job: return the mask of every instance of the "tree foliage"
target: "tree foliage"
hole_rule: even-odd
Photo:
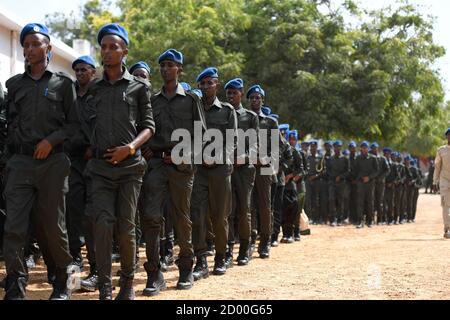
[[[48,22],[53,31],[68,43],[79,36],[95,43],[96,32],[103,24],[114,21],[124,24],[130,33],[131,44],[129,61],[145,60],[153,66],[154,74],[152,81],[157,88],[162,84],[156,66],[158,56],[167,48],[178,48],[185,56],[183,80],[194,84],[196,76],[204,67],[215,66],[219,68],[222,82],[238,76],[245,79],[247,87],[258,82],[267,92],[266,103],[281,116],[282,122],[288,122],[300,130],[302,136],[310,134],[326,138],[369,139],[392,145],[400,150],[409,150],[417,155],[429,155],[441,142],[442,132],[448,124],[450,107],[444,103],[444,92],[439,74],[433,67],[435,61],[445,54],[444,48],[433,42],[433,19],[423,15],[418,8],[400,0],[395,6],[369,12],[351,0],[342,1],[337,7],[334,0],[220,0],[216,1],[182,0],[165,1],[159,0],[118,0],[117,4],[121,11],[121,16],[114,16],[107,1],[91,0],[85,4],[78,28],[69,29],[71,17],[57,13],[49,17]],[[349,19],[357,20],[356,25],[350,24]]]

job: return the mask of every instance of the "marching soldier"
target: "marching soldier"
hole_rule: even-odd
[[[343,143],[339,139],[333,143],[334,149],[334,155],[328,160],[327,169],[327,175],[329,178],[329,193],[330,223],[334,227],[341,226],[345,219],[344,212],[345,182],[350,172],[350,164],[348,159],[341,154],[341,150]]]
[[[310,140],[310,153],[307,158],[308,168],[306,187],[306,202],[309,206],[311,222],[313,225],[317,225],[320,221],[321,217],[321,194],[320,192],[321,180],[325,172],[324,158],[317,152],[318,144],[317,140]]]
[[[98,34],[98,42],[101,47],[101,53],[104,69],[103,77],[95,81],[88,91],[86,100],[88,105],[96,109],[95,128],[91,139],[92,157],[87,166],[87,171],[92,180],[92,189],[95,241],[99,291],[101,300],[112,300],[111,258],[114,228],[117,224],[116,233],[121,258],[120,291],[115,300],[133,300],[135,296],[133,287],[136,259],[135,217],[138,199],[147,163],[141,155],[140,147],[155,134],[155,130],[150,99],[150,85],[146,80],[130,75],[124,65],[124,61],[128,54],[128,32],[120,25],[115,23],[103,26]]]
[[[7,81],[8,97],[7,105],[8,135],[8,146],[12,157],[7,161],[8,178],[5,191],[7,211],[4,240],[4,251],[7,274],[5,300],[24,300],[28,275],[23,262],[23,252],[31,220],[35,227],[39,243],[43,245],[45,262],[55,267],[55,278],[50,300],[66,300],[70,298],[70,291],[67,286],[68,276],[68,266],[73,261],[69,253],[68,239],[65,221],[65,196],[68,190],[68,177],[71,163],[63,151],[63,142],[78,132],[79,126],[76,110],[76,95],[72,80],[66,74],[50,72],[47,68],[50,61],[52,48],[47,27],[40,24],[32,23],[25,26],[20,35],[20,39],[26,63],[25,73],[14,76]]]
[[[228,102],[234,107],[237,115],[238,125],[238,129],[241,130],[238,136],[242,139],[238,143],[238,147],[236,153],[233,173],[231,178],[233,195],[233,202],[232,211],[228,221],[229,227],[228,246],[226,260],[227,267],[231,267],[233,262],[233,251],[236,234],[239,240],[239,253],[237,260],[239,266],[246,266],[249,262],[249,248],[251,232],[251,215],[250,210],[251,200],[251,196],[255,180],[256,168],[250,161],[253,156],[256,160],[257,154],[257,139],[246,138],[245,133],[253,134],[257,137],[259,126],[259,122],[257,114],[242,107],[242,102],[244,84],[242,79],[236,78],[228,82],[225,86],[226,94]],[[243,154],[239,154],[239,146],[243,147]],[[237,232],[233,226],[237,225]]]
[[[395,201],[394,197],[395,191],[395,182],[398,176],[397,167],[395,163],[391,157],[392,153],[392,149],[388,148],[383,148],[384,157],[386,158],[387,164],[389,167],[389,174],[386,176],[385,183],[384,206],[383,206],[385,221],[391,226],[394,222],[394,205]]]
[[[86,94],[96,75],[96,62],[91,56],[81,56],[72,63],[72,69],[74,70],[77,80],[75,85],[77,93],[77,109],[78,117],[80,121],[82,134],[69,141],[65,145],[65,150],[68,154],[71,160],[71,172],[69,178],[69,191],[67,195],[67,211],[66,213],[70,252],[73,258],[73,264],[82,269],[82,262],[81,249],[84,244],[81,237],[84,235],[87,251],[87,256],[90,266],[90,272],[87,278],[81,281],[80,285],[83,290],[90,291],[95,291],[97,286],[98,281],[95,258],[95,252],[93,228],[93,222],[89,213],[91,203],[90,190],[91,186],[89,177],[84,175],[87,162],[91,156],[90,143],[93,127],[92,120],[95,115],[95,110],[90,109],[86,101],[87,96]]]
[[[147,261],[144,265],[147,275],[147,283],[143,293],[146,297],[158,295],[160,291],[166,288],[166,284],[160,268],[159,258],[160,250],[160,233],[162,228],[164,203],[168,194],[174,220],[180,252],[179,257],[179,280],[177,284],[177,289],[190,289],[193,285],[192,267],[193,263],[192,228],[189,205],[194,181],[194,167],[192,154],[184,164],[174,164],[172,150],[179,143],[171,139],[173,132],[178,129],[187,130],[191,136],[189,147],[193,148],[194,122],[199,121],[205,127],[204,115],[200,100],[193,94],[184,90],[177,80],[183,70],[183,54],[175,49],[169,49],[160,56],[158,61],[164,84],[160,92],[156,93],[151,99],[156,128],[156,134],[145,146],[145,153],[152,152],[148,165],[148,173],[144,180],[145,202],[142,223],[143,232],[146,244]]]
[[[371,228],[374,222],[374,200],[373,198],[374,194],[375,180],[379,172],[378,163],[375,157],[369,153],[369,143],[365,141],[361,143],[361,154],[356,157],[354,167],[355,180],[357,181],[357,202],[358,224],[357,228],[364,228],[364,220],[366,220],[368,227]]]
[[[375,142],[371,144],[371,149],[370,153],[375,156],[378,162],[379,173],[375,180],[374,203],[374,209],[377,213],[377,223],[378,225],[387,223],[387,219],[384,215],[383,202],[384,202],[385,184],[386,177],[389,173],[389,167],[386,160],[384,156],[378,154],[379,144]]]
[[[231,210],[232,200],[231,177],[233,171],[232,158],[234,151],[234,144],[229,148],[221,146],[220,150],[214,150],[220,154],[211,154],[212,160],[204,157],[203,165],[199,165],[195,177],[191,203],[191,216],[193,224],[193,233],[192,237],[195,255],[197,259],[193,275],[195,281],[208,277],[209,272],[206,257],[207,245],[206,241],[208,228],[207,223],[208,216],[211,220],[215,245],[215,263],[213,271],[213,275],[224,275],[226,271],[225,259],[228,239],[228,220]],[[237,135],[237,122],[236,113],[232,105],[221,101],[216,97],[219,90],[219,77],[217,68],[207,68],[197,76],[197,82],[203,94],[203,104],[206,120],[206,127],[219,130],[223,137],[227,136],[226,131],[231,130]],[[209,143],[204,149],[210,149]]]
[[[258,115],[260,130],[267,130],[267,152],[265,159],[261,153],[261,140],[258,146],[259,150],[258,162],[256,169],[255,183],[252,198],[252,209],[257,217],[259,228],[260,241],[258,251],[260,258],[265,259],[269,258],[270,253],[269,249],[272,231],[272,223],[273,215],[271,210],[272,206],[271,193],[272,176],[263,173],[263,169],[268,169],[272,167],[270,161],[266,159],[272,158],[272,152],[276,151],[271,149],[271,132],[278,129],[278,122],[272,115],[267,116],[262,112],[262,108],[265,96],[265,92],[260,85],[253,85],[248,91],[246,96],[250,103],[251,110]],[[256,233],[252,230],[252,242],[250,256],[256,239]],[[262,139],[265,137],[259,137]]]
[[[349,215],[350,215],[349,219],[351,223],[357,224],[358,219],[357,208],[358,195],[357,192],[357,183],[354,169],[355,161],[357,156],[356,147],[357,147],[355,142],[351,141],[348,146],[350,152],[349,156],[350,166],[350,174],[348,178],[348,183],[350,191],[349,194]]]
[[[407,223],[413,223],[414,217],[414,206],[416,187],[419,183],[420,177],[417,168],[412,164],[414,160],[409,156],[405,158],[405,166],[406,174],[405,187],[405,191],[406,211]]]
[[[404,186],[406,175],[405,167],[402,161],[402,155],[397,151],[393,156],[396,163],[398,176],[395,184],[395,188],[396,188],[394,197],[395,201],[394,208],[395,206],[395,211],[394,224],[404,224],[403,218],[404,208],[403,201],[404,203]]]

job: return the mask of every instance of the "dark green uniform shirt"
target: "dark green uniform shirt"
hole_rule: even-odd
[[[342,155],[338,155],[334,154],[336,155],[331,156],[329,160],[327,162],[327,175],[330,179],[331,183],[335,181],[337,177],[340,177],[341,181],[342,181],[348,177],[350,173],[350,164],[349,159]]]
[[[233,161],[232,157],[234,156],[235,147],[236,147],[235,143],[229,143],[227,147],[226,139],[227,135],[227,130],[234,130],[234,137],[237,136],[237,127],[238,123],[236,113],[233,106],[228,103],[219,101],[217,97],[216,98],[211,106],[207,106],[205,101],[204,104],[205,115],[206,121],[206,125],[208,129],[215,129],[219,130],[222,134],[224,147],[223,148],[223,155],[225,156],[223,159],[223,164],[227,163],[227,159],[231,162]],[[207,142],[205,147],[206,147],[212,142]],[[213,153],[212,156],[216,156]]]
[[[379,170],[378,175],[376,178],[377,182],[384,183],[388,174],[389,174],[390,168],[385,157],[381,155],[377,155],[373,154],[376,158],[378,162],[378,164]]]
[[[235,109],[236,114],[238,123],[237,127],[245,132],[252,129],[258,134],[259,130],[259,120],[257,114],[252,111],[246,109],[241,105]],[[252,140],[248,138],[250,137],[239,135],[243,144],[242,146],[238,143],[236,151],[236,158],[242,158],[246,159],[246,163],[247,165],[250,154],[257,156],[258,148],[258,142],[257,138]],[[243,140],[245,137],[245,141]],[[239,150],[242,148],[243,150]]]
[[[76,95],[73,81],[67,76],[61,73],[54,73],[47,70],[39,80],[32,79],[28,72],[14,76],[7,81],[8,97],[8,141],[15,151],[19,149],[30,151],[40,142],[44,139],[48,140],[53,147],[58,146],[74,134],[78,134],[79,124],[76,109]]]
[[[92,86],[88,91],[86,101],[90,108],[94,108],[96,113],[95,123],[91,143],[94,152],[94,156],[100,157],[105,153],[107,149],[126,145],[134,141],[141,130],[149,129],[155,134],[155,125],[152,112],[150,86],[148,82],[141,78],[130,75],[128,71],[124,68],[124,72],[122,78],[113,84],[108,81],[105,73],[102,79],[96,80]]]
[[[398,169],[397,165],[394,161],[390,160],[387,160],[387,163],[389,167],[389,173],[386,177],[386,181],[385,179],[386,184],[390,184],[395,183],[398,178]]]
[[[317,152],[316,153],[316,154],[309,153],[308,158],[307,156],[308,169],[307,176],[310,177],[315,176],[322,177],[325,173],[325,161],[322,155]]]
[[[171,141],[172,132],[178,129],[185,129],[189,131],[192,138],[192,143],[194,140],[194,121],[200,121],[202,129],[206,129],[206,123],[204,111],[200,99],[192,93],[186,92],[179,83],[174,96],[170,97],[166,95],[164,88],[153,96],[152,95],[151,101],[156,128],[156,132],[152,139],[150,139],[146,145],[153,151],[160,152],[170,152],[179,141]]]
[[[369,177],[369,182],[375,179],[378,175],[379,170],[378,166],[378,162],[376,158],[371,154],[366,155],[361,154],[356,157],[355,161],[355,165],[354,169],[355,175],[357,181],[362,181],[363,176],[364,177]]]

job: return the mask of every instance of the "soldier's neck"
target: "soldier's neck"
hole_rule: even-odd
[[[41,79],[45,72],[47,68],[47,64],[46,62],[42,62],[40,63],[35,64],[31,65],[28,65],[28,70],[27,70],[31,78],[34,78],[32,79],[37,80]]]
[[[214,97],[206,97],[206,101],[205,99],[207,106],[207,108],[210,109],[214,102],[216,98],[216,96],[212,96]]]
[[[122,78],[124,71],[122,68],[122,65],[118,65],[116,66],[105,66],[105,72],[107,76],[108,81],[112,84],[113,84]]]
[[[166,96],[171,97],[174,95],[177,89],[178,84],[177,80],[172,80],[165,83],[164,84],[163,90]]]

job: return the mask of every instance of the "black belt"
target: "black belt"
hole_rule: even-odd
[[[171,155],[171,151],[154,151],[153,150],[152,155],[153,153],[152,158],[158,158],[163,159],[167,157],[170,157]]]
[[[98,159],[100,159],[105,160],[104,155],[108,153],[111,153],[106,150],[105,150],[94,148],[92,154],[93,158]],[[130,155],[128,158],[140,157],[139,156],[141,155],[141,151],[139,148],[137,151],[136,149],[136,154],[133,156]]]
[[[35,152],[35,146],[22,144],[23,145],[16,145],[12,146],[11,150],[12,154],[17,154],[22,155],[33,156]],[[51,152],[49,153],[51,154],[60,153],[64,152],[64,149],[62,145],[58,145],[54,147],[53,147]]]

